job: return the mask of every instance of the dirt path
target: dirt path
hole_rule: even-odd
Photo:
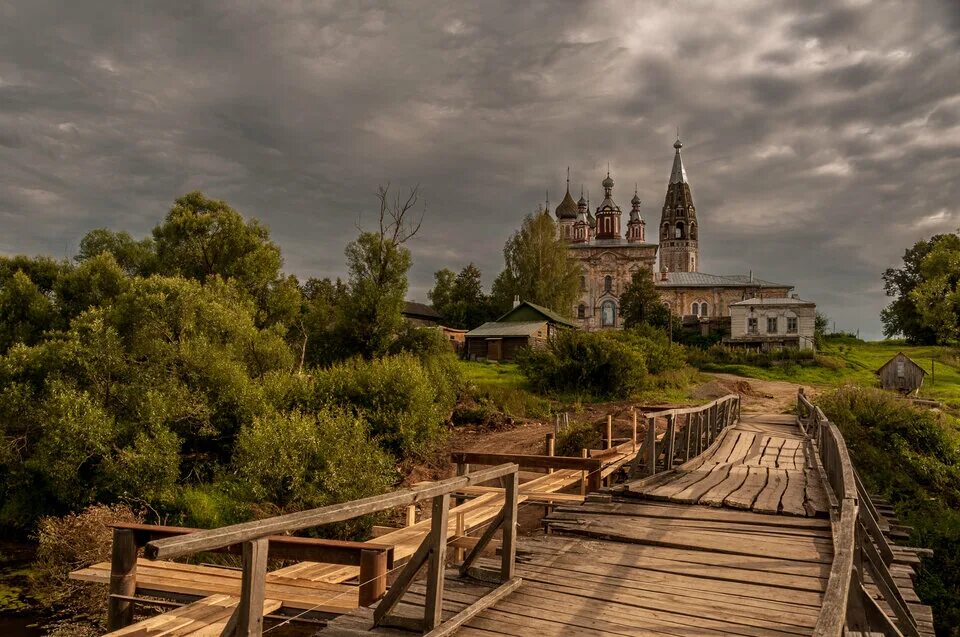
[[[732,393],[740,393],[742,397],[741,410],[746,413],[781,413],[792,412],[796,405],[798,388],[802,385],[793,382],[763,380],[719,373],[710,373],[714,380],[704,384],[693,393],[699,398],[713,398]],[[814,387],[803,385],[808,397],[815,395],[819,391]]]

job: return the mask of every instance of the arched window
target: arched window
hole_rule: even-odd
[[[705,317],[709,316],[709,312],[708,305],[706,302],[704,302],[700,304],[700,316]]]
[[[612,290],[612,276],[608,275],[604,277],[604,291],[607,292],[611,292]]]
[[[675,229],[675,238],[680,239],[684,239],[684,226],[683,222],[677,222]]]
[[[661,237],[664,241],[665,240],[669,239],[669,224],[664,224],[663,228],[662,229]]]
[[[607,300],[601,306],[601,326],[606,327],[614,327],[616,324],[616,305],[613,301]]]
[[[586,287],[586,281],[585,276],[580,276],[580,289],[585,291]]]
[[[698,236],[697,235],[697,224],[695,223],[691,223],[690,226],[690,239],[693,240],[697,240]]]
[[[694,317],[695,316],[699,315],[699,307],[700,309],[699,303],[695,302],[692,304],[691,311],[692,309],[691,313]]]
[[[584,319],[585,317],[585,311],[586,309],[584,304],[580,304],[577,309],[577,318],[580,319]]]

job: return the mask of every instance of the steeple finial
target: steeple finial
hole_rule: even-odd
[[[567,170],[567,181],[566,179],[567,187],[567,192],[569,192],[570,176],[570,168],[568,165]]]

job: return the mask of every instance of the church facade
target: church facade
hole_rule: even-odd
[[[699,272],[699,222],[681,152],[682,144],[678,138],[674,145],[675,153],[665,199],[656,233],[659,243],[648,243],[646,223],[640,212],[641,199],[635,190],[624,229],[622,210],[615,201],[613,193],[615,183],[609,172],[602,182],[604,199],[592,212],[582,193],[578,202],[571,197],[568,178],[565,196],[555,211],[560,237],[567,242],[571,255],[582,264],[581,295],[572,313],[579,325],[586,330],[621,328],[619,298],[638,270],[653,278],[660,293],[675,315],[704,319],[730,317],[730,305],[749,298],[787,297],[794,286],[761,280],[752,275],[714,275]]]

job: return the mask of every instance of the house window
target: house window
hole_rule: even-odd
[[[709,315],[708,304],[704,302],[700,304],[700,314],[702,317],[706,317]]]
[[[901,379],[905,378],[905,362],[902,360],[898,360],[896,367],[897,379]]]
[[[787,317],[787,332],[795,335],[798,331],[798,317]]]
[[[748,318],[748,330],[747,330],[749,334],[758,334],[758,319],[754,317],[750,317],[752,318]]]
[[[586,287],[586,280],[585,276],[581,276],[580,279],[580,289],[585,291]]]
[[[612,276],[608,275],[604,277],[604,291],[607,292],[611,292],[612,290]]]
[[[777,317],[767,317],[767,333],[777,333],[777,329],[778,329],[777,325],[778,321]]]
[[[680,239],[684,239],[684,224],[681,222],[677,222],[675,230],[675,238]]]
[[[577,309],[577,318],[580,319],[584,319],[585,317],[585,309],[586,311],[585,305],[581,304],[580,304]]]
[[[692,305],[692,310],[691,314],[695,316],[699,315],[699,303],[695,302]]]
[[[612,301],[605,301],[601,307],[601,326],[606,327],[614,327],[616,324],[616,304]]]

